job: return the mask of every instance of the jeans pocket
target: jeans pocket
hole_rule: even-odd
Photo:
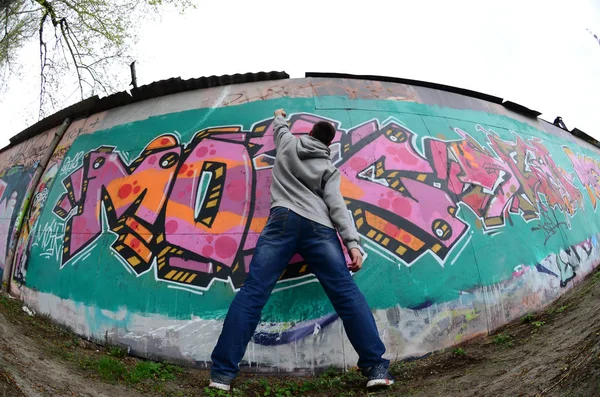
[[[261,234],[261,238],[268,240],[272,240],[276,239],[280,237],[285,233],[287,220],[288,219],[289,209],[281,207],[277,207],[272,209],[267,223]]]
[[[335,229],[328,227],[313,221],[311,221],[311,225],[314,233],[318,236],[325,239],[335,238],[337,235],[337,233]]]

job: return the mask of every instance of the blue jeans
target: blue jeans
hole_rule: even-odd
[[[358,367],[363,368],[379,364],[389,365],[389,361],[382,358],[386,348],[381,340],[371,311],[364,297],[350,275],[336,231],[300,216],[286,208],[276,207],[271,210],[268,222],[257,243],[247,279],[233,300],[223,325],[222,331],[211,357],[213,364],[210,372],[213,378],[233,379],[239,371],[239,365],[261,317],[261,313],[278,279],[296,251],[305,259],[311,270],[320,282],[338,315],[342,319],[348,337],[359,356]]]

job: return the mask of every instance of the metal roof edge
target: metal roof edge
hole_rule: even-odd
[[[123,91],[104,97],[93,96],[60,110],[30,126],[24,130],[10,138],[8,145],[0,149],[0,153],[22,142],[59,125],[68,117],[74,120],[107,110],[145,100],[193,90],[229,85],[263,81],[287,79],[291,77],[284,71],[265,72],[238,74],[195,78],[184,80],[178,77],[158,81],[132,89],[131,93]]]
[[[532,118],[538,118],[542,113],[519,104],[511,101],[506,100],[501,104],[505,107],[510,110]]]

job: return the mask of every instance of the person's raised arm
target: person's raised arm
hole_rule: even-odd
[[[288,125],[285,119],[286,115],[284,109],[279,109],[274,112],[274,118],[273,125],[274,135],[273,133],[275,146],[277,149],[281,144],[283,142],[289,139],[292,139],[293,137],[289,130]]]

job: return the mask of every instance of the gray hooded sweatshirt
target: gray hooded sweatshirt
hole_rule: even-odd
[[[273,180],[271,186],[271,207],[285,207],[305,218],[331,228],[336,228],[348,250],[354,248],[359,248],[359,236],[351,218],[340,190],[340,173],[333,165],[330,158],[330,149],[317,139],[307,135],[297,138],[290,133],[287,123],[283,117],[279,116],[274,119],[274,137],[277,153],[273,173]]]

